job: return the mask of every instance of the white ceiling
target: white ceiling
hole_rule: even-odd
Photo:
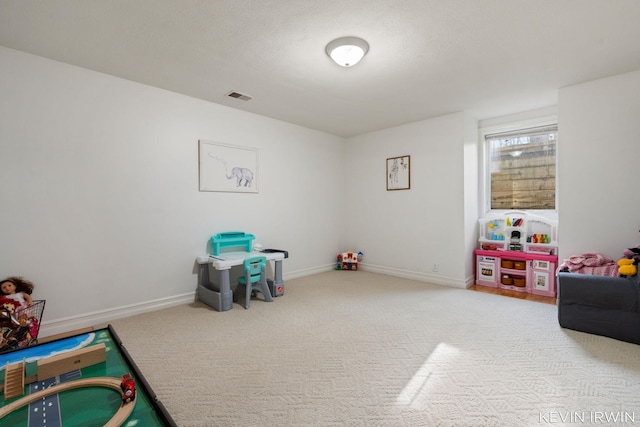
[[[462,110],[480,119],[555,105],[559,87],[640,69],[640,0],[169,0],[0,0],[0,45],[221,104],[343,136],[355,135]],[[357,66],[343,69],[329,60],[324,51],[326,44],[337,37],[354,35],[367,39],[371,50]],[[224,96],[233,90],[254,96],[248,103]]]

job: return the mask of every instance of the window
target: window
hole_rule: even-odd
[[[556,210],[556,148],[558,124],[548,126],[528,128],[505,132],[485,134],[486,158],[485,167],[488,172],[487,180],[488,184],[489,206],[491,210]]]

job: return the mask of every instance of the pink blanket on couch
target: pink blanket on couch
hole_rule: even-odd
[[[618,265],[615,261],[602,254],[596,253],[587,253],[589,254],[575,255],[563,261],[563,262],[559,269],[562,270],[567,269],[569,272],[585,274],[618,277]]]

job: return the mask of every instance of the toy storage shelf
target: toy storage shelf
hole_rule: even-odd
[[[503,289],[507,289],[519,292],[523,292],[527,291],[526,282],[527,273],[526,269],[527,259],[522,252],[507,251],[501,254],[500,259],[500,263],[498,287]]]
[[[550,254],[557,255],[558,240],[558,226],[557,221],[520,211],[510,211],[503,213],[487,215],[479,220],[479,242],[480,248],[487,250],[509,250]]]
[[[492,214],[480,219],[479,249],[475,250],[476,260],[476,284],[519,292],[525,292],[538,295],[556,297],[555,268],[557,264],[557,246],[558,230],[557,221],[519,211],[510,211],[505,213]]]
[[[558,257],[554,255],[531,253],[526,253],[519,251],[490,251],[478,249],[474,252],[476,256],[476,279],[475,284],[479,285],[511,290],[518,292],[525,292],[543,296],[556,297],[555,272]]]

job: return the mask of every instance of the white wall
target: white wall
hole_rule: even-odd
[[[255,234],[259,243],[291,251],[285,266],[285,279],[333,268],[336,253],[349,249],[364,251],[364,269],[464,288],[472,282],[478,211],[477,122],[461,112],[347,139],[342,138],[0,47],[0,223],[4,226],[0,248],[0,277],[18,274],[35,281],[35,299],[47,299],[43,335],[193,299],[197,280],[195,258],[207,251],[208,237],[220,231],[243,230]],[[561,259],[573,254],[597,251],[617,257],[625,247],[638,244],[640,194],[635,187],[640,109],[640,71],[560,89],[558,163]],[[259,148],[260,194],[198,192],[198,139]],[[385,159],[403,155],[411,155],[411,191],[386,191]]]
[[[468,166],[477,172],[477,135],[475,122],[460,112],[354,137],[347,139],[347,206],[345,219],[348,249],[364,251],[363,268],[377,272],[460,287],[467,286],[472,274],[472,259],[468,226],[474,227],[477,219],[477,194],[469,194],[477,190],[475,183],[468,190],[469,182],[465,172],[465,159],[473,163]],[[386,158],[410,155],[411,190],[386,191]],[[474,220],[470,221],[465,209],[471,209],[475,214]],[[472,145],[471,155],[466,148],[467,142]],[[433,264],[438,264],[438,271],[434,271]]]
[[[78,327],[167,303],[193,299],[197,281],[195,258],[206,253],[209,236],[221,231],[240,230],[255,234],[260,244],[291,251],[284,267],[285,279],[331,268],[344,233],[344,200],[339,196],[345,170],[344,139],[290,124],[0,47],[0,222],[3,229],[0,248],[0,277],[19,274],[35,282],[34,298],[47,300],[42,334]],[[198,139],[259,148],[260,194],[198,192]]]
[[[479,202],[480,193],[479,180],[479,160],[481,152],[481,148],[478,138],[478,121],[466,115],[465,120],[465,135],[463,151],[464,159],[463,167],[464,183],[464,211],[465,233],[464,239],[465,249],[465,267],[466,287],[471,286],[475,281],[475,257],[474,250],[477,249],[479,232],[478,219],[481,213]]]
[[[640,193],[638,182],[640,127],[640,71],[629,73],[564,88],[559,91],[559,135],[558,148],[559,182],[560,260],[575,254],[595,252],[603,253],[615,259],[621,257],[623,249],[640,244]]]

